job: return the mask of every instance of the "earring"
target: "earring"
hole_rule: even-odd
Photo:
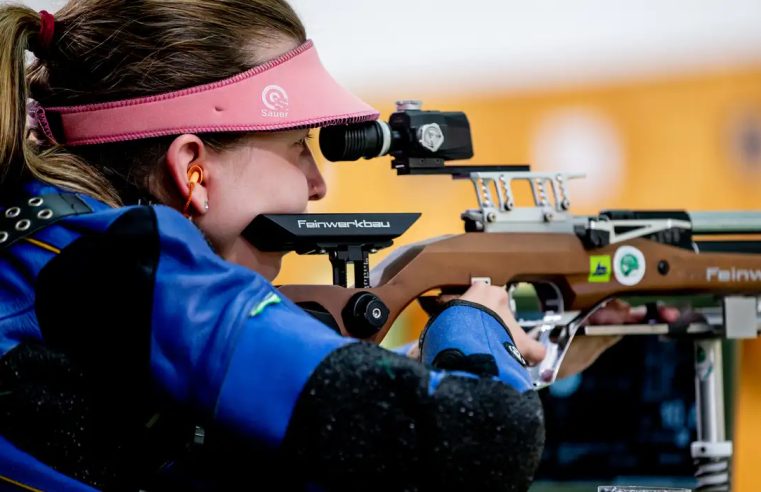
[[[204,210],[207,211],[209,210],[209,205],[208,200],[205,200],[204,203]]]

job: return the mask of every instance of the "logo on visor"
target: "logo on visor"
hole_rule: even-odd
[[[277,85],[269,85],[262,90],[262,102],[267,109],[262,109],[261,112],[262,116],[267,117],[287,117],[288,115],[289,98],[285,90],[281,87]]]

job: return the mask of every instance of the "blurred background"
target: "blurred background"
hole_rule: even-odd
[[[380,110],[385,120],[399,99],[421,99],[423,108],[466,112],[473,132],[475,156],[469,163],[492,164],[529,163],[534,170],[584,172],[587,178],[570,184],[572,212],[589,215],[605,208],[716,210],[761,210],[761,0],[650,0],[615,2],[603,0],[527,1],[509,0],[386,0],[379,2],[348,0],[290,0],[314,40],[326,67],[340,82]],[[592,485],[620,482],[644,484],[690,484],[689,442],[694,439],[694,397],[691,346],[633,337],[615,347],[582,376],[556,384],[543,394],[548,420],[548,446],[535,490],[572,490],[570,483],[578,483],[578,490],[596,490]],[[336,164],[320,162],[329,188],[328,198],[313,205],[312,212],[422,212],[422,217],[395,245],[400,245],[437,235],[462,232],[461,211],[475,205],[471,184],[442,177],[396,177],[387,159]],[[733,491],[761,491],[761,340],[727,346],[730,387],[727,395],[735,449]],[[329,264],[326,258],[289,256],[277,283],[331,283]],[[384,345],[393,346],[415,339],[426,319],[417,306],[411,306],[395,325]],[[31,6],[53,10],[63,2],[27,1]],[[386,249],[371,259],[375,264],[388,253]]]
[[[573,212],[588,215],[605,208],[716,210],[761,210],[761,3],[757,0],[652,0],[632,2],[589,0],[527,2],[514,0],[436,0],[361,2],[354,0],[292,0],[329,71],[342,83],[382,111],[385,120],[399,99],[419,99],[425,109],[466,112],[472,126],[475,156],[470,162],[487,164],[530,163],[535,170],[584,172],[587,177],[570,185]],[[689,443],[696,439],[692,344],[630,337],[607,353],[584,375],[556,384],[542,394],[546,409],[548,442],[535,490],[596,490],[596,485],[608,483],[693,486]],[[461,212],[476,205],[471,184],[442,177],[396,177],[388,159],[321,165],[330,189],[326,200],[313,206],[314,212],[422,212],[422,217],[396,244],[462,231]],[[726,346],[728,424],[735,431],[734,491],[761,491],[761,341]],[[329,262],[323,257],[289,257],[278,283],[330,282]],[[427,318],[415,304],[407,310],[384,343],[390,347],[416,338]],[[376,264],[389,250],[376,255]]]

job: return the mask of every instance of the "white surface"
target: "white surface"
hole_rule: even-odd
[[[342,82],[363,92],[399,94],[399,89],[413,89],[413,94],[437,92],[462,92],[470,89],[521,88],[553,86],[710,69],[717,67],[761,62],[761,0],[469,0],[362,0],[293,0],[292,4],[301,15],[327,66]]]
[[[325,64],[338,80],[362,95],[391,95],[396,98],[484,89],[518,89],[561,86],[577,83],[602,82],[663,74],[709,70],[719,67],[761,63],[761,0],[457,0],[290,0],[304,21],[308,34],[316,43]],[[26,0],[29,5],[54,11],[63,1]]]

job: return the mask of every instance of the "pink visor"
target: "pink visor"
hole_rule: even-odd
[[[34,108],[34,115],[45,134],[55,142],[71,146],[115,142],[186,133],[268,131],[316,127],[375,120],[379,117],[379,112],[340,86],[323,67],[311,40],[275,59],[233,77],[217,82],[160,95],[105,103],[63,107]]]

